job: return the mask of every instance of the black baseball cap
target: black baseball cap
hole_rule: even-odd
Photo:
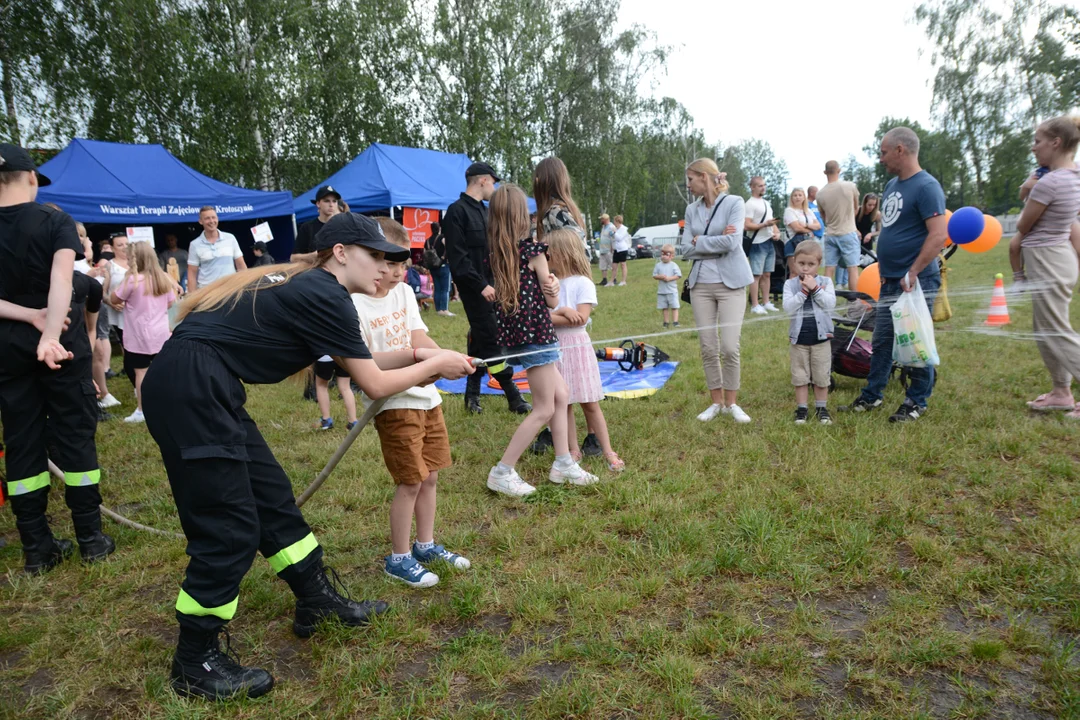
[[[341,199],[341,195],[330,185],[326,185],[319,188],[316,193],[315,199],[311,200],[312,204],[316,204],[324,198],[330,195],[334,195],[339,200]]]
[[[3,142],[0,146],[0,172],[7,171],[34,171],[38,177],[38,186],[46,186],[51,184],[51,179],[37,171],[37,166],[27,151],[21,147]]]
[[[410,250],[391,243],[385,239],[385,235],[378,222],[366,216],[357,213],[347,212],[337,214],[325,223],[315,236],[315,251],[331,248],[337,244],[348,245],[358,245],[373,250],[383,252],[388,260],[394,262],[403,262],[411,256]]]
[[[465,174],[466,180],[475,176],[489,175],[497,182],[501,182],[501,178],[497,175],[491,166],[482,162],[475,162],[468,167]]]

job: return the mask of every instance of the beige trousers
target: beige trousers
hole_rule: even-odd
[[[1055,387],[1070,387],[1072,378],[1080,378],[1080,335],[1071,327],[1069,315],[1072,290],[1077,282],[1079,273],[1077,255],[1071,244],[1064,244],[1046,247],[1023,248],[1023,255],[1026,275],[1035,285],[1032,300],[1033,322],[1037,345]]]
[[[746,288],[731,289],[722,283],[696,283],[690,292],[695,323],[698,328],[703,365],[709,390],[722,389],[736,392],[740,386],[740,342],[741,328],[746,307]]]

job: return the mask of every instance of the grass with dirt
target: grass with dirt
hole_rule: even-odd
[[[15,718],[95,717],[646,718],[1080,718],[1080,425],[1028,411],[1023,402],[1048,389],[1048,376],[1030,339],[979,334],[995,272],[1008,270],[1004,243],[988,255],[959,254],[952,263],[953,319],[937,327],[943,364],[929,414],[913,425],[889,425],[885,416],[903,400],[898,382],[890,383],[884,411],[855,417],[834,412],[854,397],[862,382],[841,377],[830,400],[836,424],[794,426],[785,318],[754,319],[743,328],[741,406],[754,418],[750,425],[694,420],[707,403],[695,334],[689,332],[653,341],[682,364],[663,390],[649,398],[602,403],[627,472],[612,476],[595,458],[585,462],[603,481],[588,490],[554,486],[544,479],[551,458],[525,457],[518,470],[540,490],[525,502],[492,495],[483,483],[517,423],[500,398],[485,398],[483,416],[467,416],[459,395],[444,398],[455,466],[442,474],[436,539],[473,560],[470,572],[440,570],[441,584],[423,592],[396,585],[382,573],[392,487],[373,431],[367,429],[304,514],[354,596],[386,598],[393,610],[366,630],[330,627],[308,642],[291,634],[292,596],[260,557],[244,580],[232,632],[244,662],[269,667],[279,683],[267,698],[217,705],[179,699],[167,686],[176,631],[173,606],[186,561],[183,543],[105,523],[119,549],[108,561],[89,567],[72,560],[43,578],[23,577],[20,545],[10,511],[0,513],[0,603],[5,610],[0,632],[0,716]],[[98,428],[105,503],[145,525],[180,529],[157,450],[145,429],[115,421]],[[345,433],[315,431],[316,409],[294,385],[249,387],[249,409],[299,491],[312,481]],[[600,288],[592,338],[660,331],[650,260],[632,261],[628,287]],[[437,342],[463,350],[467,322],[458,303],[455,319],[424,315]],[[72,537],[70,519],[55,487],[50,512],[57,535]],[[1012,331],[1031,330],[1030,302],[1011,301]],[[119,377],[109,386],[130,410],[133,389]]]

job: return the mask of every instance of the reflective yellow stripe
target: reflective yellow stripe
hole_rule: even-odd
[[[50,475],[47,470],[35,476],[15,481],[8,481],[7,486],[7,496],[16,496],[30,493],[42,488],[48,488],[50,481]]]
[[[286,568],[299,562],[308,556],[312,551],[318,547],[318,542],[312,532],[306,536],[267,559],[275,573],[279,573]]]
[[[78,472],[64,472],[65,485],[73,487],[80,487],[98,484],[100,480],[100,469]]]
[[[212,608],[205,608],[195,600],[191,596],[181,589],[176,602],[176,610],[182,614],[194,616],[214,616],[227,621],[232,619],[236,612],[238,605],[238,597],[228,604]]]
[[[496,365],[491,365],[487,367],[488,371],[490,375],[495,375],[508,368],[505,362],[501,362]]]

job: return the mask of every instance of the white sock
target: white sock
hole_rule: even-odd
[[[515,468],[500,461],[495,467],[494,470],[495,475],[500,476],[506,476],[510,474]]]
[[[571,455],[569,453],[564,455],[556,456],[554,464],[555,467],[560,470],[565,470],[571,468],[575,463]]]
[[[415,544],[416,548],[421,551],[425,551],[429,550],[433,548],[435,544],[434,540],[423,542],[417,540]]]
[[[411,556],[411,552],[407,552],[402,554],[392,553],[390,559],[391,564],[398,564]]]

